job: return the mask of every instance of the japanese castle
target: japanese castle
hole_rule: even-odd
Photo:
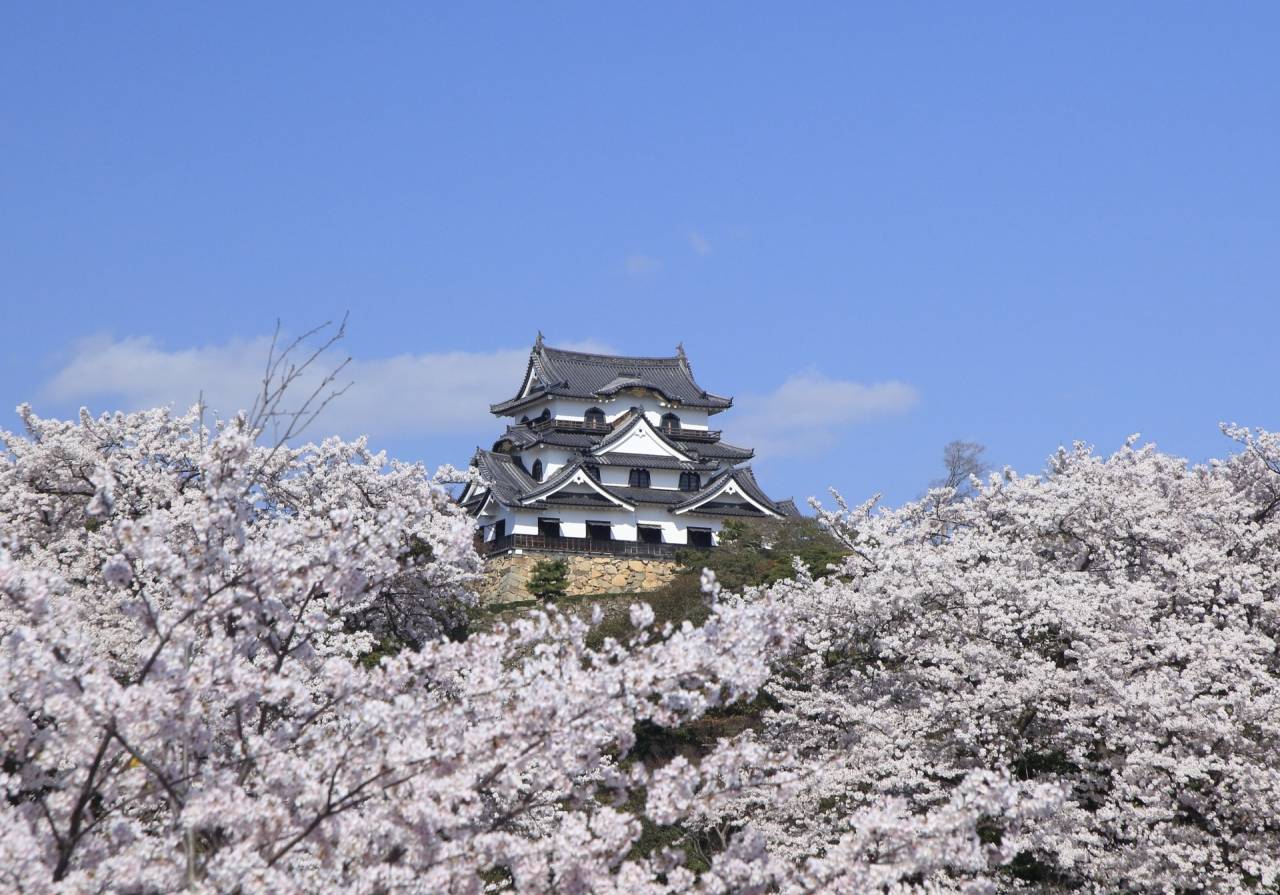
[[[546,346],[540,332],[529,357],[526,373],[515,397],[490,406],[491,413],[511,421],[491,450],[478,449],[471,461],[483,483],[469,483],[458,500],[476,518],[483,552],[491,554],[529,549],[662,555],[683,547],[713,547],[726,517],[766,518],[799,515],[792,500],[774,501],[763,492],[747,464],[754,451],[722,442],[719,431],[708,428],[711,416],[732,407],[732,399],[707,392],[697,384],[682,345],[673,357],[626,357],[577,352]]]

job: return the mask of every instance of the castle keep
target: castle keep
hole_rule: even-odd
[[[779,517],[798,513],[791,500],[774,501],[763,492],[746,462],[754,455],[751,449],[728,444],[708,425],[712,416],[730,408],[733,400],[700,388],[682,347],[672,357],[627,357],[568,351],[547,346],[540,333],[530,353],[526,373],[514,397],[489,407],[494,415],[512,420],[490,450],[478,450],[471,461],[484,483],[468,485],[459,500],[476,519],[480,551],[489,557],[547,552],[631,559],[624,569],[671,557],[678,548],[714,548],[725,519],[732,517]],[[666,577],[650,571],[641,585]]]

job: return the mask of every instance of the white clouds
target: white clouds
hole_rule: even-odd
[[[655,273],[661,269],[662,265],[661,260],[650,256],[638,253],[633,253],[626,258],[625,267],[627,274],[634,276],[643,276]]]
[[[235,340],[223,346],[164,351],[147,337],[133,337],[117,340],[96,336],[74,346],[70,360],[43,389],[43,396],[58,401],[89,403],[94,398],[110,397],[123,400],[126,409],[172,404],[182,408],[193,404],[203,389],[207,400],[215,409],[229,413],[252,402],[266,360],[270,339]]]
[[[528,347],[489,351],[404,354],[386,358],[352,360],[341,379],[354,385],[327,408],[309,436],[370,434],[375,440],[397,436],[465,434],[486,442],[502,425],[488,413],[488,404],[512,396],[526,371]],[[85,404],[96,411],[171,405],[181,410],[195,403],[202,391],[210,408],[225,416],[250,405],[258,391],[270,342],[266,337],[169,351],[145,336],[116,339],[101,337],[76,344],[70,358],[43,390],[43,398],[74,405]],[[919,401],[912,386],[896,381],[867,384],[830,378],[813,372],[793,376],[769,393],[741,396],[725,418],[728,441],[755,447],[760,459],[817,454],[832,446],[848,428],[872,420],[906,413]],[[558,344],[562,348],[615,354],[614,348],[597,340]],[[307,394],[331,363],[297,386],[296,396]],[[339,342],[333,360],[341,359]]]
[[[346,436],[369,434],[376,438],[397,435],[471,433],[488,438],[497,423],[487,410],[490,403],[512,396],[526,371],[528,348],[477,352],[451,352],[432,354],[406,354],[380,359],[351,361],[340,380],[354,385],[327,408],[310,435],[317,437],[334,431]],[[69,361],[42,390],[46,398],[100,408],[135,409],[163,405],[186,409],[203,393],[207,404],[225,417],[251,404],[259,388],[270,339],[239,340],[220,345],[165,351],[147,337],[118,339],[97,338],[77,344]],[[295,394],[302,397],[334,363],[319,369],[316,376],[300,382]],[[606,344],[592,341],[562,345],[579,350],[610,351]],[[341,343],[335,350],[334,362],[341,359]]]
[[[706,256],[712,253],[712,247],[710,242],[700,233],[696,231],[690,231],[687,235],[687,240],[689,245],[695,253],[701,256]]]
[[[896,381],[869,384],[829,378],[817,373],[805,373],[790,377],[773,391],[763,395],[747,395],[736,401],[737,412],[729,411],[737,418],[729,423],[733,436],[729,440],[754,447],[760,457],[812,455],[831,447],[845,429],[873,419],[907,413],[918,401],[918,393],[911,385]]]

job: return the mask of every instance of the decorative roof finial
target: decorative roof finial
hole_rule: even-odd
[[[542,331],[538,330],[536,339],[535,344],[535,348],[542,348],[544,344],[544,337]]]
[[[677,344],[676,348],[677,352],[677,356],[682,359],[687,359],[682,341]]]

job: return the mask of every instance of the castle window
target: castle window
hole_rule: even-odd
[[[665,431],[677,431],[681,428],[680,423],[680,418],[675,413],[665,413],[661,419],[661,428]]]
[[[538,520],[538,531],[539,535],[545,538],[557,538],[561,537],[560,520],[557,518],[544,518],[540,517]]]
[[[588,476],[597,482],[601,482],[601,475],[599,466],[594,464],[590,464],[583,467]]]
[[[660,544],[663,542],[662,535],[662,530],[660,526],[654,526],[640,525],[638,528],[638,539],[641,543],[650,544]]]
[[[497,541],[505,537],[506,535],[506,519],[499,519],[492,526],[493,535],[492,540]]]
[[[646,469],[630,469],[628,484],[631,487],[646,488],[650,488],[650,472]]]
[[[712,530],[704,528],[689,528],[687,531],[688,545],[694,548],[703,549],[711,548],[713,546],[712,539]]]
[[[679,483],[680,490],[692,492],[699,490],[700,486],[700,475],[695,472],[682,472],[680,476]]]
[[[584,417],[584,422],[587,427],[603,427],[606,422],[605,414],[601,409],[593,407],[585,412]]]
[[[542,481],[543,475],[543,465],[541,460],[539,459],[534,461],[531,473],[532,478],[536,481]]]
[[[611,532],[611,523],[606,521],[602,522],[598,521],[586,521],[587,537],[592,540],[597,540],[608,541],[612,539]]]

